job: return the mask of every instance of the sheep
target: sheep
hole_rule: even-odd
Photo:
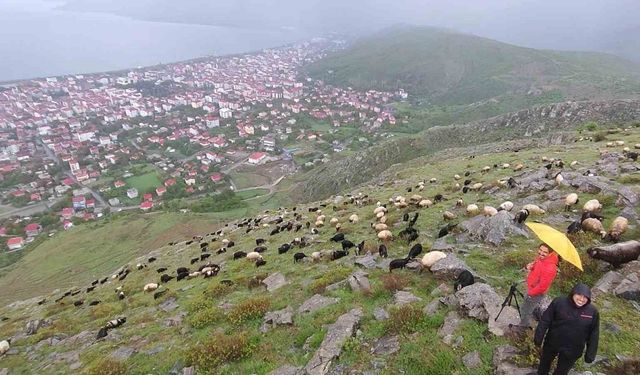
[[[484,166],[481,170],[482,173],[486,173],[490,171],[492,169],[488,166]]]
[[[304,253],[300,252],[294,254],[294,263],[296,263],[300,261],[307,256]]]
[[[155,292],[153,295],[154,300],[158,299],[159,298],[163,295],[168,292],[168,289],[163,289],[163,290]]]
[[[331,240],[330,241],[336,242],[340,242],[344,240],[345,238],[344,234],[342,233],[337,233],[329,239]]]
[[[605,239],[610,241],[617,242],[620,238],[620,236],[626,232],[628,228],[628,219],[621,216],[617,216],[611,224],[610,229],[605,238]]]
[[[561,173],[558,173],[555,177],[554,179],[556,183],[556,184],[561,185],[563,183],[564,179],[564,178]]]
[[[569,234],[574,234],[580,232],[582,229],[581,221],[579,220],[575,220],[577,221],[573,221],[567,228],[566,232]]]
[[[479,207],[475,204],[469,204],[466,209],[467,214],[470,216],[474,216],[479,213]]]
[[[290,250],[291,246],[290,244],[286,243],[284,244],[283,244],[279,247],[278,248],[278,254],[283,254]]]
[[[261,238],[256,238],[255,241],[256,242],[256,246],[259,246],[265,243],[266,241],[265,239]]]
[[[597,199],[593,199],[588,201],[583,205],[583,211],[588,212],[593,212],[598,211],[602,209],[602,205]]]
[[[216,252],[217,256],[218,255],[225,253],[226,253],[227,249],[226,247],[221,247],[223,248],[219,248]]]
[[[392,273],[392,270],[395,269],[400,269],[405,268],[405,267],[410,260],[405,258],[406,259],[396,259],[392,260],[389,264],[389,272]]]
[[[157,290],[159,286],[159,284],[155,283],[148,283],[143,287],[143,291],[146,292],[151,292]]]
[[[526,220],[528,217],[530,213],[528,209],[524,208],[523,208],[515,214],[514,218],[514,222],[515,222],[518,224],[523,224]]]
[[[421,260],[421,264],[425,267],[430,268],[438,261],[442,259],[446,258],[446,254],[440,251],[432,251],[428,252],[423,256]]]
[[[104,327],[101,328],[98,333],[96,339],[100,339],[106,337],[109,329],[113,329],[118,327],[125,323],[126,321],[126,317],[121,317],[107,322]]]
[[[483,184],[479,182],[477,183],[476,183],[471,186],[471,190],[475,191],[479,191],[483,186]]]
[[[522,170],[524,167],[525,166],[521,163],[517,163],[514,167],[513,170],[517,172],[518,171]]]
[[[423,199],[418,202],[418,206],[422,208],[428,208],[432,206],[433,204],[433,202],[431,200],[427,199]]]
[[[497,214],[498,210],[495,208],[494,207],[485,205],[483,208],[483,215],[486,216],[494,216]]]
[[[565,198],[565,211],[569,211],[571,206],[575,205],[575,204],[579,203],[579,198],[577,194],[575,193],[569,193]]]
[[[376,215],[381,212],[384,213],[388,212],[387,211],[386,207],[382,206],[378,206],[380,207],[376,207],[376,209],[374,209],[374,215]]]
[[[335,250],[331,252],[330,257],[331,261],[336,260],[348,255],[348,250]]]
[[[255,261],[262,258],[261,254],[257,252],[248,252],[250,253],[246,254],[246,259],[250,261]]]
[[[354,224],[357,223],[358,223],[359,219],[358,215],[356,214],[352,214],[349,218],[349,222]]]
[[[529,214],[541,215],[546,213],[546,211],[538,206],[534,204],[527,204],[523,206],[524,207],[522,208],[527,210]]]
[[[457,174],[456,174],[453,176],[455,180],[460,180],[461,178],[461,176]]]
[[[119,300],[123,300],[125,297],[125,293],[123,291],[119,291],[117,295],[117,296]]]
[[[162,273],[166,271],[167,269],[167,267],[161,267],[157,269],[156,270],[157,273]]]
[[[188,279],[192,279],[197,277],[201,275],[201,272],[197,271],[195,271],[190,273],[185,277]]]
[[[321,260],[321,252],[316,251],[311,253],[311,257],[314,262],[317,261]]]
[[[383,230],[387,230],[388,228],[389,227],[385,224],[381,223],[376,223],[378,224],[372,224],[372,229],[373,227],[376,232],[379,232]]]
[[[399,232],[398,237],[402,240],[407,241],[405,242],[410,243],[417,239],[419,235],[418,230],[412,227],[413,226],[408,226],[408,227]]]
[[[91,301],[89,304],[89,306],[95,306],[101,303],[101,301],[99,300],[93,300],[95,301]]]
[[[634,146],[635,149],[640,149],[640,143],[636,143]]]
[[[176,274],[185,273],[189,273],[189,269],[185,267],[178,267],[176,270]]]
[[[437,182],[437,178],[432,178],[428,181],[431,183],[432,183],[432,184]]]
[[[511,201],[506,201],[502,203],[501,203],[498,208],[497,210],[500,211],[505,211],[509,212],[513,209],[514,205]]]
[[[437,236],[437,238],[441,238],[449,234],[451,230],[457,226],[457,223],[450,223],[439,229]]]
[[[470,271],[466,270],[464,270],[459,274],[454,283],[454,291],[456,292],[460,290],[465,287],[475,284],[475,280],[473,275]]]
[[[257,259],[255,264],[256,268],[259,267],[266,265],[267,261],[262,258],[258,259]]]
[[[444,211],[443,214],[443,219],[449,221],[449,220],[453,220],[457,218],[457,216],[453,213],[449,211]]]
[[[412,259],[416,257],[421,253],[422,253],[423,249],[422,245],[419,243],[417,243],[411,248],[408,254],[407,259]]]
[[[242,251],[238,251],[233,254],[233,259],[235,260],[246,257],[247,255],[247,253]]]
[[[391,231],[387,230],[381,230],[377,235],[378,239],[382,240],[383,241],[391,240],[393,237],[393,235]]]
[[[95,286],[90,286],[92,287],[88,287],[86,290],[86,293],[92,292],[95,288]]]
[[[381,244],[378,249],[378,251],[379,255],[383,258],[387,258],[388,254],[388,252],[387,247],[383,244]]]
[[[193,257],[190,261],[190,264],[194,264],[198,262],[201,259],[198,257],[194,258]]]
[[[10,350],[10,343],[11,339],[7,339],[9,340],[4,340],[0,341],[0,355],[4,355],[6,353]]]
[[[588,255],[592,258],[605,261],[611,264],[614,268],[618,268],[623,264],[637,259],[640,255],[640,242],[634,240],[612,245],[597,247],[593,247],[587,250]]]
[[[342,241],[341,244],[343,250],[347,250],[351,248],[355,247],[355,245],[354,243],[346,239]]]
[[[600,235],[603,237],[607,234],[606,233],[603,227],[602,222],[597,219],[593,218],[588,218],[581,222],[582,229],[585,231]]]
[[[330,225],[334,226],[339,223],[339,220],[336,218],[334,217],[330,219]]]
[[[378,221],[383,224],[385,224],[388,219],[388,217],[386,216],[382,216]]]

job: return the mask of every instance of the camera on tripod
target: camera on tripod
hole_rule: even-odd
[[[518,283],[514,283],[510,286],[509,293],[503,302],[501,306],[502,306],[494,321],[497,321],[502,312],[506,306],[511,306],[513,300],[520,316],[520,309],[517,296],[519,295],[524,300],[524,296],[517,288]]]

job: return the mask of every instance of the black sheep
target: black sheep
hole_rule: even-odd
[[[90,284],[93,286],[94,286],[98,284],[99,280],[98,281],[97,279]]]
[[[168,269],[165,267],[161,267],[156,270],[158,272],[156,273],[161,273],[166,271]]]
[[[302,224],[297,224],[295,228],[295,232],[297,232],[302,228]]]
[[[254,248],[254,252],[262,253],[263,252],[267,250],[268,249],[264,246],[258,246]]]
[[[206,248],[208,247],[208,243],[206,242],[202,242],[204,243],[200,243],[200,247],[201,249]]]
[[[83,305],[84,301],[82,300],[78,300],[73,302],[74,306],[78,307],[82,305]]]
[[[123,281],[127,276],[129,274],[129,270],[126,270],[118,279],[119,281]]]
[[[40,305],[44,304],[46,301],[46,299],[43,299],[37,302],[39,303],[36,304]]]
[[[95,286],[90,286],[92,287],[88,287],[86,290],[87,293],[92,292],[95,288]]]
[[[329,239],[334,242],[340,242],[344,240],[345,238],[344,234],[342,233],[337,233]]]
[[[530,213],[528,209],[522,209],[515,214],[514,221],[515,222],[519,224],[523,224],[526,220],[528,217]]]
[[[434,197],[433,203],[437,203],[444,200],[444,196],[441,194],[436,194]]]
[[[96,300],[91,302],[90,301],[89,306],[94,306],[99,304],[100,303],[102,302],[100,300]]]
[[[185,244],[186,245],[191,245],[193,242],[193,240],[188,240],[190,241],[186,241]]]
[[[283,244],[279,247],[278,248],[278,254],[283,254],[290,250],[291,246],[290,244],[286,243],[284,244]]]
[[[153,296],[154,300],[159,298],[163,295],[169,290],[167,289],[163,289],[165,290],[158,291],[153,294]]]
[[[458,291],[463,288],[470,285],[474,284],[475,281],[474,277],[470,271],[466,270],[464,270],[459,274],[454,283],[454,291]]]
[[[512,189],[517,187],[519,185],[513,177],[510,177],[507,181],[508,186]]]
[[[451,230],[457,226],[457,223],[450,223],[441,228],[440,229],[438,233],[437,238],[441,238],[449,234]]]
[[[266,260],[262,259],[258,259],[255,264],[256,268],[267,264]]]
[[[123,291],[119,291],[121,292],[118,292],[118,298],[119,300],[123,300],[125,297],[125,295]]]
[[[469,191],[469,187],[468,186],[464,186],[462,189],[463,194],[465,194]]]
[[[417,239],[419,235],[418,231],[414,228],[410,226],[400,231],[398,235],[400,239],[407,241],[407,243],[411,243]]]
[[[627,152],[626,155],[627,158],[633,160],[633,161],[637,161],[639,155],[638,152]]]
[[[407,222],[409,219],[409,213],[404,213],[402,220],[405,222]]]
[[[261,238],[258,238],[254,241],[256,242],[256,246],[259,246],[265,243],[265,239]]]
[[[413,226],[416,222],[419,216],[419,214],[420,213],[416,212],[411,220],[410,219],[409,226],[412,227],[413,227]]]
[[[472,181],[473,180],[467,179],[465,181],[464,179],[463,185],[465,186],[469,185]]]
[[[408,254],[407,259],[412,259],[416,257],[421,253],[422,253],[423,249],[422,245],[419,243],[417,244],[415,244],[410,250]]]
[[[280,230],[279,227],[274,228],[270,233],[270,236],[272,236],[279,233]]]
[[[218,255],[226,252],[227,250],[228,249],[224,247],[219,249],[216,251],[216,255],[217,253]]]
[[[189,269],[185,267],[179,267],[178,269],[177,267],[176,274],[185,273],[189,273]]]
[[[294,263],[296,263],[300,261],[301,260],[307,256],[303,253],[299,252],[294,254]]]
[[[332,260],[336,260],[348,255],[348,250],[336,250],[332,252],[331,255],[330,259]]]
[[[106,283],[108,281],[108,277],[104,277],[106,278],[101,279],[99,283],[102,284]]]
[[[383,244],[382,243],[379,247],[378,252],[379,250],[379,255],[384,258],[386,258],[388,255],[387,247]]]
[[[235,260],[243,258],[245,258],[247,254],[245,254],[247,253],[242,251],[238,251],[233,254],[233,259]]]
[[[572,234],[580,232],[582,229],[581,222],[579,221],[574,221],[568,226],[566,231],[568,234]]]
[[[354,243],[350,241],[345,239],[341,243],[343,251],[345,251],[351,248],[355,247],[355,245]]]
[[[155,261],[156,259],[155,257],[151,257],[149,258],[148,259],[148,263],[151,263]]]
[[[190,264],[194,264],[198,262],[201,259],[198,257],[194,258],[193,257],[190,261]]]
[[[200,255],[200,260],[203,261],[211,256],[211,254],[209,253],[204,253]]]
[[[590,211],[587,211],[583,213],[580,220],[582,222],[587,219],[590,218],[594,218],[600,221],[601,223],[604,219],[604,216],[600,215]]]
[[[189,273],[179,273],[176,278],[176,281],[180,281],[188,277],[189,275]]]
[[[80,293],[80,290],[76,290],[78,291],[74,291],[69,294],[72,296],[74,296]]]
[[[235,244],[235,242],[234,241],[230,241],[228,242],[226,247],[229,248],[233,247]]]
[[[391,273],[393,269],[400,269],[404,268],[409,261],[409,259],[405,259],[395,259],[390,262],[389,267],[389,272]]]
[[[166,274],[163,274],[160,279],[161,283],[166,283],[173,279],[174,277],[171,276]]]
[[[359,255],[363,253],[364,251],[365,241],[363,240],[357,245],[356,246],[356,255]]]

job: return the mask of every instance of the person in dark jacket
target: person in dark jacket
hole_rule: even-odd
[[[575,285],[568,297],[559,297],[554,299],[544,313],[535,331],[534,344],[539,347],[544,342],[537,375],[548,375],[552,363],[556,356],[559,358],[553,375],[566,375],[577,360],[583,354],[586,344],[586,351],[583,358],[587,364],[594,361],[598,349],[599,331],[599,314],[597,310],[591,303],[591,292],[588,286],[580,283]]]

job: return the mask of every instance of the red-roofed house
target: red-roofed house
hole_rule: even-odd
[[[210,177],[211,181],[214,182],[218,182],[222,180],[222,175],[219,173],[213,173]]]
[[[153,208],[153,202],[149,201],[145,201],[140,204],[140,209],[144,211],[147,211]]]
[[[4,236],[2,237],[6,236],[7,230],[5,227],[0,227],[0,236]]]
[[[76,209],[82,209],[86,208],[86,200],[84,196],[75,196],[72,198],[73,208]]]
[[[127,184],[125,182],[121,180],[118,180],[114,182],[114,187],[117,188],[123,187]]]
[[[153,197],[151,193],[145,193],[143,196],[143,201],[152,201],[153,199]]]
[[[67,230],[73,227],[73,223],[70,221],[66,220],[63,222],[63,226],[64,230]]]
[[[67,177],[61,182],[65,185],[68,186],[72,186],[75,182],[71,177]]]
[[[42,232],[42,226],[36,223],[30,223],[25,227],[25,231],[26,235],[30,237],[34,237],[38,235]]]
[[[66,207],[62,209],[61,215],[63,218],[68,220],[72,218],[74,214],[74,212],[73,208]]]
[[[37,193],[35,193],[31,194],[31,198],[30,196],[31,201],[40,201],[42,200],[41,195]]]
[[[161,186],[157,188],[156,189],[156,194],[160,197],[165,193],[166,193],[167,190],[165,186]]]
[[[86,208],[95,208],[95,199],[87,199],[86,202]]]
[[[172,178],[171,178],[164,181],[164,185],[165,187],[169,187],[175,185],[176,183],[176,179]]]
[[[264,160],[265,160],[266,156],[266,153],[262,152],[253,152],[249,157],[248,162],[252,164],[258,164]]]
[[[22,248],[24,244],[24,239],[21,237],[12,237],[14,238],[10,238],[7,242],[7,245],[10,251],[11,250],[16,250]]]

